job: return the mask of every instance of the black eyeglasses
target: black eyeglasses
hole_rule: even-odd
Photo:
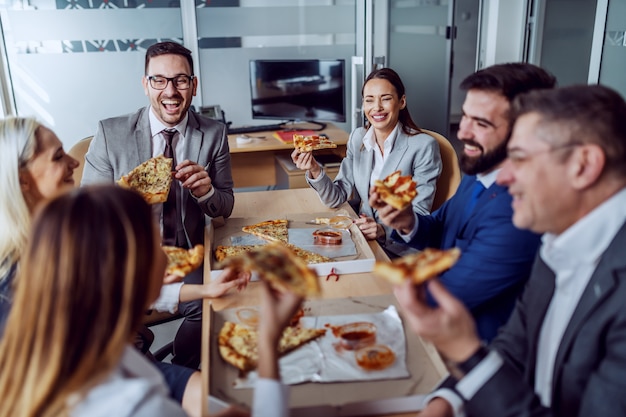
[[[192,80],[196,77],[192,75],[179,75],[169,78],[170,77],[156,76],[146,76],[149,82],[151,87],[157,90],[162,90],[166,89],[169,82],[171,81],[176,89],[181,90],[185,90],[191,88]]]

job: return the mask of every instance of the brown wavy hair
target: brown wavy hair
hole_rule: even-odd
[[[69,401],[74,394],[82,395],[104,378],[118,363],[131,336],[140,324],[154,286],[152,264],[156,234],[150,207],[137,193],[111,185],[81,188],[54,198],[39,211],[34,220],[28,246],[20,262],[19,281],[3,339],[0,344],[0,416],[41,417],[67,415],[71,412]]]

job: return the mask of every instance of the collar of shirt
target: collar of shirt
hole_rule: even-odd
[[[367,151],[375,150],[379,150],[376,141],[374,129],[373,127],[370,127],[366,133],[363,138],[363,143]],[[384,142],[385,156],[389,153],[393,147],[400,127],[400,123],[397,123],[395,127]]]
[[[496,179],[500,169],[496,169],[486,174],[477,174],[476,176],[477,180],[481,182],[483,186],[487,189],[496,182]]]
[[[152,107],[149,108],[149,118],[153,150],[153,157],[162,154],[165,146],[164,141],[160,139],[160,133],[165,129],[172,129],[172,128],[164,125],[154,114]],[[184,133],[186,129],[188,121],[188,112],[180,123],[173,127],[179,134],[174,139],[174,146],[176,153],[177,161],[183,161],[184,137]]]
[[[574,268],[578,264],[596,264],[623,224],[626,217],[626,187],[597,207],[558,236],[547,232],[542,238],[542,246],[540,252],[540,256],[553,271],[557,272],[561,270]]]

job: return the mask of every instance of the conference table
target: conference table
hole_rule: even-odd
[[[433,346],[423,341],[405,328],[407,344],[407,368],[412,371],[411,367],[420,368],[413,380],[399,381],[388,380],[369,382],[320,384],[315,382],[291,386],[292,402],[292,415],[334,415],[338,416],[359,415],[414,416],[416,412],[407,413],[403,410],[414,410],[415,402],[428,392],[447,372],[443,363]],[[330,217],[336,210],[325,207],[313,189],[305,189],[262,191],[236,193],[233,213],[225,223],[243,218],[259,218],[272,219],[287,218],[295,213],[327,213]],[[358,304],[395,304],[391,284],[370,272],[340,274],[338,280],[320,278],[322,297],[316,302],[344,303],[347,309]],[[228,383],[211,380],[211,367],[221,365],[217,350],[215,335],[217,330],[210,327],[220,311],[248,306],[259,306],[259,284],[252,281],[242,293],[232,292],[221,298],[204,301],[202,358],[203,398],[208,398],[209,393],[215,395],[211,387]],[[299,401],[306,397],[305,403],[311,402],[308,397],[322,394],[330,397],[334,406],[316,409],[297,408]],[[388,257],[376,241],[364,241],[377,261],[388,261]],[[212,260],[211,252],[214,225],[208,225],[205,237],[207,252],[204,258]],[[204,277],[206,281],[211,275],[212,261],[205,263]],[[338,209],[356,216],[350,206],[346,204]],[[349,403],[354,403],[352,408],[346,404],[337,405],[338,395]],[[371,392],[362,400],[355,391]],[[208,415],[208,400],[203,405],[203,415]],[[379,400],[375,399],[377,393],[383,397]],[[407,404],[403,404],[402,398],[395,397],[405,397]],[[226,398],[229,403],[237,398]]]

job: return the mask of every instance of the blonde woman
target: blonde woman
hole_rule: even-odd
[[[42,125],[32,118],[8,118],[0,121],[0,206],[0,287],[0,337],[2,337],[4,326],[13,302],[16,282],[15,278],[18,262],[26,244],[31,222],[32,213],[38,205],[56,195],[74,189],[73,172],[78,165],[77,161],[64,152],[62,144],[53,131]],[[200,373],[194,370],[163,363],[155,363],[166,379],[173,399],[177,399],[192,416],[199,416],[201,411],[201,382]],[[247,278],[233,280],[234,274],[229,272],[208,285],[191,285],[187,286],[198,294],[199,299],[207,289],[210,296],[220,296],[234,286],[246,285]]]
[[[169,398],[167,389],[158,371],[129,343],[141,323],[144,312],[159,295],[167,260],[160,246],[160,235],[148,204],[135,192],[110,185],[84,188],[60,195],[44,205],[34,220],[28,246],[21,260],[15,299],[0,346],[0,417],[94,416],[141,417],[187,416],[181,407]],[[278,296],[263,283],[262,300],[263,318],[260,327],[260,374],[262,383],[255,394],[255,405],[268,415],[286,415],[285,391],[279,382],[276,348],[283,328],[300,304],[302,299],[288,293]]]

